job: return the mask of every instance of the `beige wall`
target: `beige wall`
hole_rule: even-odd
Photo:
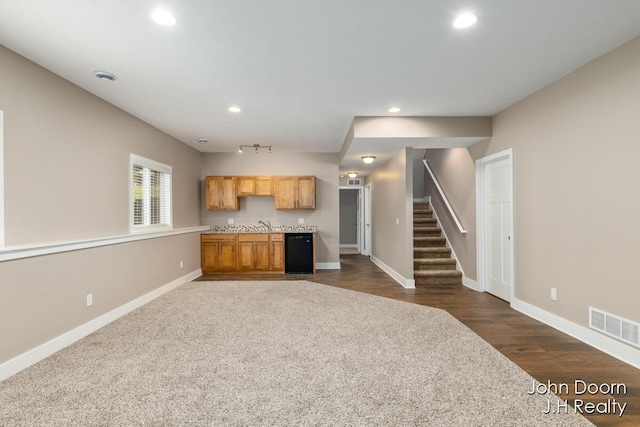
[[[372,221],[372,255],[406,279],[413,280],[413,211],[412,207],[413,199],[413,173],[412,148],[405,148],[367,176],[367,183],[371,183]],[[396,226],[396,219],[400,221]]]
[[[129,152],[135,153],[173,166],[174,228],[200,225],[200,197],[199,188],[201,157],[198,152],[10,51],[0,46],[0,108],[4,113],[5,230],[7,247],[125,235],[129,233]],[[199,235],[188,234],[23,259],[0,262],[0,359],[1,363],[148,292],[199,269]],[[86,308],[86,293],[94,293],[94,306]],[[180,270],[179,261],[185,262]]]
[[[423,138],[446,137],[476,137],[491,136],[492,128],[492,118],[487,116],[473,116],[471,117],[356,117],[352,125],[354,138]]]
[[[200,153],[126,113],[6,49],[0,46],[0,64],[3,82],[0,86],[0,96],[5,124],[5,244],[12,245],[129,234],[129,204],[128,183],[129,153],[134,153],[173,166],[173,186],[181,191],[174,191],[174,227],[198,225],[200,219],[198,212],[198,187],[192,183],[199,179]]]
[[[634,224],[640,216],[640,200],[638,196],[640,148],[638,137],[640,133],[640,37],[602,57],[515,105],[495,117],[493,138],[484,151],[489,154],[514,146],[515,190],[515,219],[516,297],[534,305],[583,325],[588,325],[588,309],[590,305],[635,321],[640,321],[638,302],[640,295],[632,267],[637,262],[640,229]],[[558,288],[558,302],[549,299],[551,286]]]
[[[584,326],[588,326],[588,307],[592,306],[635,321],[640,321],[637,301],[640,295],[632,267],[637,262],[640,231],[634,224],[640,216],[640,200],[638,196],[640,146],[637,142],[640,134],[640,100],[637,89],[640,85],[640,39],[635,39],[563,78],[502,112],[494,118],[492,140],[465,149],[434,151],[429,155],[453,204],[463,211],[472,212],[476,192],[471,190],[475,177],[470,174],[472,161],[509,148],[514,149],[514,174],[515,298]],[[550,287],[558,288],[558,302],[550,299]],[[475,221],[464,225],[475,233]],[[467,200],[468,207],[460,206]]]
[[[240,211],[207,211],[202,208],[202,223],[206,225],[227,225],[228,218],[233,218],[236,225],[257,225],[259,220],[268,220],[275,225],[298,225],[298,218],[303,218],[306,224],[319,226],[316,242],[316,263],[339,263],[339,187],[338,154],[324,153],[247,153],[211,153],[203,155],[201,190],[204,191],[204,178],[209,175],[316,175],[316,210],[297,210],[289,211],[275,210],[273,197],[240,197]]]
[[[425,185],[425,194],[431,197],[432,206],[438,217],[444,231],[466,277],[472,280],[477,280],[476,222],[475,173],[475,163],[466,148],[427,150],[426,158],[456,215],[467,232],[465,235],[460,232],[428,172],[424,173]],[[423,164],[422,168],[426,170]]]
[[[165,238],[153,239],[4,262],[0,262],[0,334],[2,341],[0,348],[0,364],[90,321],[188,273],[198,269],[200,262],[199,233],[190,233]],[[93,296],[93,306],[86,308],[86,296],[90,292]],[[184,260],[184,268],[180,270],[179,263]]]

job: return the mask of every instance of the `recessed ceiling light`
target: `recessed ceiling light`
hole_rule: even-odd
[[[159,9],[151,14],[152,19],[157,23],[161,25],[168,26],[174,26],[177,22],[177,18],[168,11],[163,9]]]
[[[457,16],[452,25],[456,28],[467,28],[475,24],[478,20],[478,16],[474,14],[470,13],[464,13]]]
[[[228,109],[228,111],[235,113],[241,112],[241,111],[240,107],[236,106],[230,106]]]
[[[402,110],[398,107],[393,107],[388,109],[388,112],[393,113],[397,113],[401,111]]]
[[[108,82],[112,82],[118,79],[117,78],[114,74],[104,71],[95,71],[94,74],[97,78],[103,81]]]

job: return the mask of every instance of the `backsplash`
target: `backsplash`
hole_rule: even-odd
[[[210,228],[209,232],[222,233],[260,233],[271,232],[275,233],[284,232],[298,232],[317,233],[317,225],[305,225],[275,225],[270,228],[263,226],[231,225],[227,225],[223,226],[215,225]]]

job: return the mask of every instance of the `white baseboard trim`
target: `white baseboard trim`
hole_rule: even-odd
[[[370,260],[401,285],[406,288],[415,288],[415,279],[408,279],[403,276],[374,256],[370,256]]]
[[[466,276],[463,276],[462,279],[462,284],[471,289],[475,291],[479,291],[478,285],[477,281],[471,279]]]
[[[599,333],[591,329],[577,324],[554,314],[546,311],[516,298],[514,298],[511,303],[512,308],[524,314],[542,322],[583,342],[630,365],[640,369],[640,351],[631,346]]]
[[[0,382],[48,357],[83,338],[121,317],[185,283],[190,281],[202,275],[201,269],[198,269],[135,299],[90,321],[63,334],[20,355],[12,359],[0,364]]]
[[[337,269],[341,269],[341,267],[340,262],[330,262],[328,263],[316,263],[316,269],[326,269],[330,270]]]
[[[358,244],[340,244],[339,247],[342,248],[358,248]]]

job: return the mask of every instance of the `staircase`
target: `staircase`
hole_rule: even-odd
[[[442,235],[442,231],[433,215],[429,202],[415,202],[413,208],[414,236],[414,277],[416,285],[449,285],[462,284],[462,273],[456,269],[456,260],[451,257],[451,250],[446,247],[446,240]]]

